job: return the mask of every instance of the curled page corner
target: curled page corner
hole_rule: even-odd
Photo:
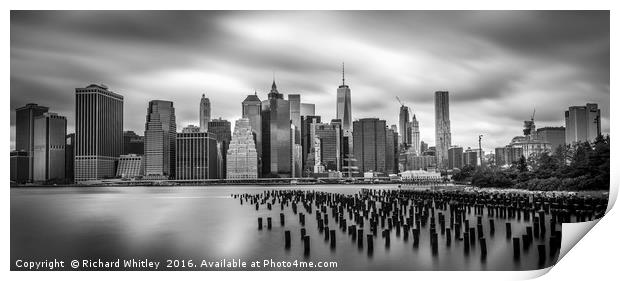
[[[566,223],[562,224],[562,238],[560,252],[556,265],[586,234],[602,219],[597,219],[591,221],[576,223]]]

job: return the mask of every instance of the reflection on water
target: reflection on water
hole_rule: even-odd
[[[161,261],[168,259],[190,259],[199,260],[242,259],[247,261],[268,259],[281,260],[336,261],[340,270],[525,270],[538,268],[538,254],[534,246],[522,253],[519,260],[513,260],[512,242],[504,236],[504,219],[495,218],[496,233],[492,237],[486,224],[484,228],[488,252],[486,260],[481,262],[479,244],[475,244],[466,256],[462,243],[454,241],[447,248],[444,236],[439,233],[438,254],[432,256],[429,231],[421,230],[419,248],[413,249],[411,236],[407,242],[392,232],[390,248],[386,249],[380,232],[374,241],[374,253],[371,257],[330,220],[330,229],[337,229],[337,246],[334,250],[318,231],[314,214],[307,215],[306,228],[310,237],[311,252],[309,257],[304,257],[299,221],[290,208],[285,208],[286,224],[283,228],[279,223],[279,205],[269,212],[263,205],[258,212],[250,205],[239,206],[239,200],[230,197],[231,193],[258,193],[275,187],[233,186],[210,187],[135,187],[33,188],[11,189],[11,259],[52,258],[72,259],[91,258],[149,258]],[[367,186],[315,186],[297,188],[352,194]],[[532,224],[521,219],[511,219],[513,236],[525,235],[525,226]],[[258,231],[256,217],[273,217],[273,229]],[[284,230],[291,230],[291,249],[284,249]],[[546,243],[542,238],[535,238],[534,245]],[[467,216],[470,221],[475,221],[476,217],[473,212]],[[365,225],[364,234],[370,233],[369,225]],[[556,262],[547,258],[546,267]],[[483,221],[489,221],[485,210]]]

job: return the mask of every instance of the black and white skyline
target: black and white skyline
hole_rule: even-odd
[[[175,104],[179,128],[198,123],[198,106],[203,92],[211,101],[213,118],[222,117],[232,122],[241,116],[241,100],[255,91],[265,100],[274,71],[279,90],[287,94],[301,94],[302,102],[316,104],[316,113],[327,120],[336,116],[336,90],[341,81],[341,62],[345,62],[347,83],[351,88],[352,118],[379,117],[391,124],[397,124],[400,105],[393,96],[398,96],[413,110],[420,124],[421,141],[434,145],[434,91],[445,90],[450,92],[452,144],[476,147],[478,134],[485,134],[483,149],[488,150],[507,144],[513,136],[520,135],[522,122],[530,117],[536,107],[536,127],[564,125],[564,110],[573,105],[583,105],[587,102],[598,103],[601,112],[602,134],[609,134],[609,11],[400,11],[296,12],[280,11],[71,11],[12,11],[11,19],[11,148],[14,144],[15,109],[30,102],[46,106],[68,119],[68,132],[74,132],[75,89],[93,83],[103,83],[125,97],[124,129],[143,133],[148,100],[157,99],[172,100]]]

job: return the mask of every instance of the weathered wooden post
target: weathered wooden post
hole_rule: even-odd
[[[513,256],[515,259],[519,259],[520,257],[520,243],[519,238],[515,237],[514,239],[513,237]]]
[[[285,233],[285,249],[289,249],[290,248],[291,238],[291,234],[289,230],[286,230]]]
[[[283,226],[285,225],[285,218],[284,213],[280,213],[280,225]]]
[[[258,220],[258,230],[262,230],[263,224],[263,222],[262,217],[259,217]]]

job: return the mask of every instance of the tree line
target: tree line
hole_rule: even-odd
[[[530,156],[527,160],[523,155],[518,161],[514,162],[507,168],[494,165],[475,166],[465,166],[451,177],[456,182],[468,182],[477,187],[514,188],[532,190],[551,191],[564,190],[568,191],[585,190],[609,190],[610,182],[610,139],[609,135],[605,136],[598,136],[594,142],[580,142],[573,144],[559,146],[553,154],[546,152]]]

